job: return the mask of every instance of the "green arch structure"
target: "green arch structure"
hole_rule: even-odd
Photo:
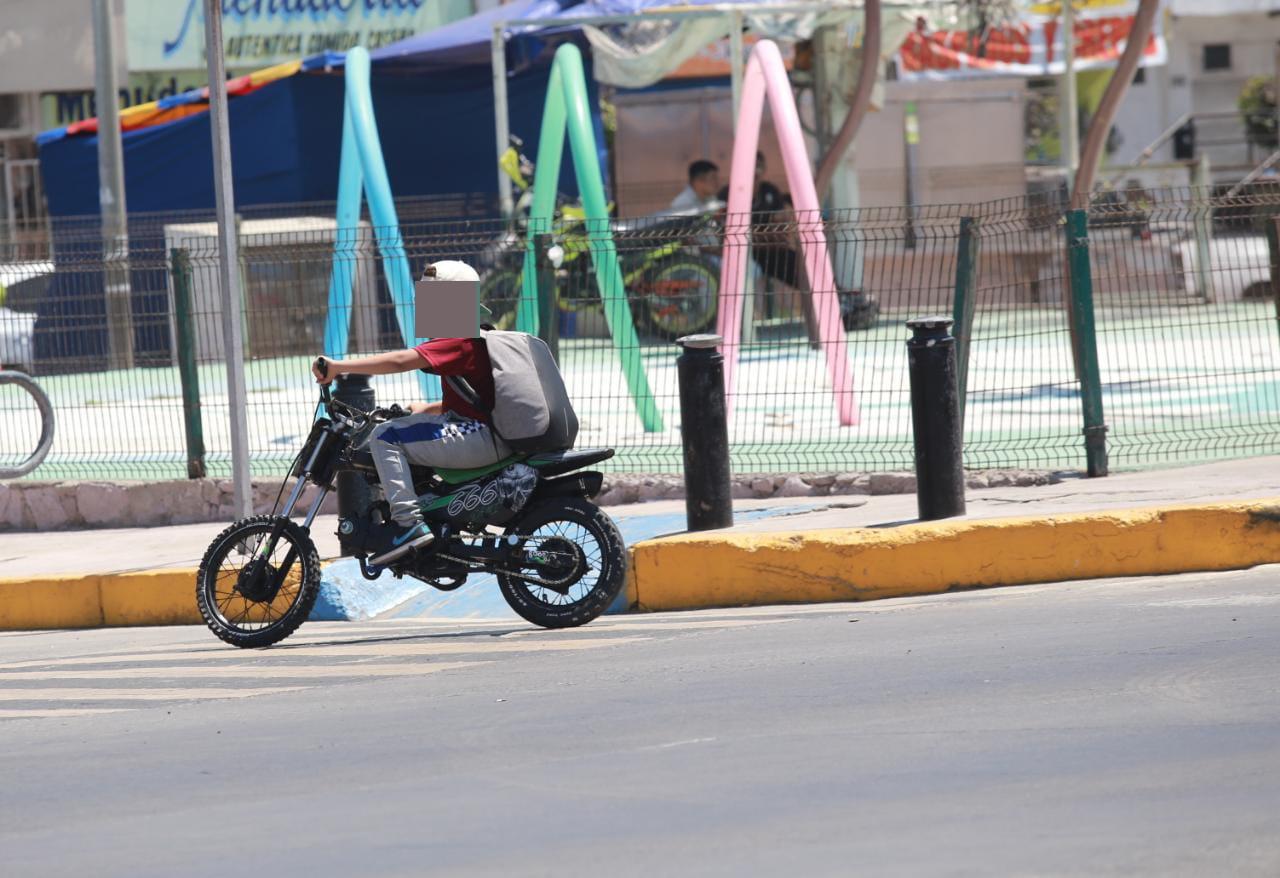
[[[540,302],[554,295],[554,290],[539,289],[534,244],[536,230],[551,231],[566,131],[569,138],[575,172],[586,216],[589,246],[606,319],[636,411],[646,432],[663,431],[663,420],[648,383],[612,234],[594,132],[592,128],[582,58],[578,47],[568,43],[559,48],[554,57],[545,104],[536,163],[533,200],[529,221],[521,289],[537,295],[522,294],[517,313],[516,329],[535,335],[539,330],[539,313],[555,313],[538,309]]]

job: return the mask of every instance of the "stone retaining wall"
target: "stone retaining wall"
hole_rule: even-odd
[[[54,482],[20,481],[0,485],[0,531],[40,531],[65,529],[142,527],[233,520],[233,488],[230,479],[205,479],[156,482]],[[911,473],[828,473],[824,474],[744,475],[733,478],[734,499],[757,499],[860,494],[902,494],[915,492],[915,476]],[[608,476],[597,502],[606,506],[684,497],[684,482],[679,476],[618,474]],[[1058,482],[1057,474],[1034,471],[973,471],[966,476],[970,488],[1025,486]],[[279,480],[261,480],[253,483],[255,515],[272,510],[281,484]],[[322,514],[337,513],[337,496],[331,493],[322,505]],[[309,486],[303,495],[302,509],[308,505],[315,489]]]

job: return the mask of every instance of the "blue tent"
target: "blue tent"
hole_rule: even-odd
[[[391,187],[397,198],[465,194],[487,215],[496,214],[496,165],[493,91],[489,43],[495,14],[527,18],[563,9],[577,0],[524,0],[378,50],[370,86]],[[273,205],[332,201],[336,196],[343,120],[342,56],[328,55],[307,59],[299,72],[232,99],[228,102],[236,206],[248,215]],[[150,269],[133,271],[135,347],[140,357],[168,361],[167,283],[163,266],[163,230],[148,213],[211,215],[214,207],[213,163],[207,111],[123,134],[131,254],[135,266],[150,263]],[[100,243],[60,231],[96,231],[94,218],[98,213],[97,136],[53,132],[39,138],[41,168],[55,233],[55,264],[64,269],[69,259],[91,267]],[[64,361],[64,368],[81,368],[100,357],[106,347],[101,271],[58,271],[41,311],[36,343],[36,361]],[[508,84],[510,129],[536,151],[551,59],[514,55]],[[576,186],[566,150],[563,188],[572,195]],[[603,130],[597,113],[598,141],[603,145]]]

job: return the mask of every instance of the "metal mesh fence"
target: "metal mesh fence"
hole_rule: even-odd
[[[255,473],[278,474],[292,457],[309,427],[316,397],[307,364],[322,351],[334,276],[351,289],[350,308],[339,317],[349,327],[351,355],[403,345],[387,278],[402,254],[415,280],[428,260],[463,259],[481,270],[482,296],[501,328],[514,328],[519,308],[538,309],[522,273],[528,234],[546,231],[565,253],[555,277],[559,305],[541,316],[544,334],[552,334],[581,425],[579,444],[616,447],[615,470],[677,473],[682,467],[675,337],[715,329],[722,309],[740,307],[744,316],[732,391],[730,433],[734,472],[876,471],[910,469],[912,449],[904,322],[937,312],[960,317],[967,467],[1079,469],[1084,462],[1080,384],[1073,355],[1064,207],[1051,199],[850,211],[826,217],[758,216],[734,235],[736,218],[654,218],[530,229],[484,218],[492,205],[462,198],[404,208],[396,243],[366,224],[340,241],[331,204],[245,212],[240,230],[250,445]],[[53,452],[31,478],[183,478],[193,436],[201,436],[208,473],[228,475],[230,448],[216,230],[209,215],[131,217],[127,264],[106,256],[94,220],[58,223],[46,259],[0,258],[0,284],[8,289],[0,316],[0,362],[35,374],[55,405],[58,427]],[[1280,451],[1280,318],[1274,240],[1280,188],[1256,185],[1230,199],[1196,190],[1123,193],[1098,199],[1090,211],[1088,240],[1108,441],[1113,466],[1134,466]],[[26,456],[33,420],[24,398],[0,395],[0,467]],[[409,374],[374,378],[378,400],[406,402],[421,397],[419,379]],[[720,289],[723,261],[746,257],[742,296]],[[823,296],[808,293],[836,293],[845,322],[835,331],[820,329]],[[840,422],[838,353],[843,356],[856,424]],[[127,271],[129,294],[124,308],[107,296],[110,273]],[[830,275],[806,262],[807,245],[821,239],[831,257]]]

